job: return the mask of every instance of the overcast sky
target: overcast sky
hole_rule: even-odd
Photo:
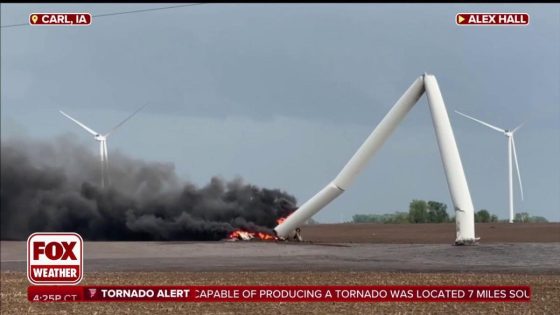
[[[60,108],[100,132],[106,131],[138,107],[146,103],[150,105],[109,139],[109,158],[115,150],[146,160],[173,162],[180,177],[204,186],[214,174],[230,180],[239,175],[252,184],[289,191],[302,203],[335,177],[351,156],[408,86],[425,71],[437,75],[458,143],[475,209],[485,208],[503,218],[507,218],[507,156],[506,137],[453,113],[457,109],[503,128],[513,128],[524,121],[528,122],[515,136],[526,199],[521,203],[517,184],[515,188],[516,209],[560,221],[560,5],[338,4],[209,4],[197,6],[93,19],[91,27],[26,26],[1,29],[1,139],[20,134],[47,140],[66,133],[73,134],[97,154],[97,146],[90,136],[58,113]],[[425,95],[348,191],[314,217],[321,222],[349,221],[353,214],[407,211],[411,199],[439,200],[452,207]],[[25,23],[32,12],[87,12],[97,14],[165,6],[161,4],[29,4],[1,4],[1,25]],[[529,12],[530,26],[472,27],[454,25],[456,12],[490,12]]]

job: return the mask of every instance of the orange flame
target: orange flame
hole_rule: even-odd
[[[276,240],[277,240],[277,237],[275,235],[264,233],[257,233],[256,237],[261,240],[269,241]]]
[[[229,239],[238,240],[242,240],[246,241],[254,239],[269,241],[270,240],[277,240],[276,236],[271,234],[260,232],[250,232],[239,229],[234,231],[230,233],[228,237]]]
[[[277,224],[282,224],[293,212],[289,214],[285,217],[281,217],[276,220]]]
[[[272,240],[278,240],[278,237],[272,234],[265,233],[261,232],[251,232],[240,229],[239,229],[232,232],[228,235],[228,239],[235,240],[241,240],[248,241],[254,239],[269,241]],[[277,224],[281,224],[282,223],[286,220],[289,215],[285,217],[281,217],[276,220]]]

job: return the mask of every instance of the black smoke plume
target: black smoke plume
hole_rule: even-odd
[[[109,162],[110,174],[110,186],[104,189],[100,188],[100,159],[88,148],[69,136],[63,136],[51,141],[41,141],[19,138],[3,139],[1,146],[1,240],[25,240],[32,232],[47,231],[70,231],[79,233],[86,240],[220,240],[237,228],[270,233],[278,218],[286,216],[295,209],[296,198],[278,189],[268,189],[246,184],[240,178],[227,182],[214,176],[204,188],[181,181],[176,175],[172,164],[147,162],[130,158],[112,151]]]

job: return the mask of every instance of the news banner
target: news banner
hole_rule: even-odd
[[[150,286],[118,286],[96,285],[78,286],[84,275],[83,250],[83,240],[78,233],[34,233],[29,236],[27,243],[27,276],[32,285],[28,287],[28,301],[33,302],[531,302],[531,288],[527,286],[377,286],[373,285],[345,286],[330,285],[312,286],[259,285],[249,286],[226,285]]]
[[[513,302],[530,302],[531,292],[530,287],[526,286],[281,286],[275,285],[249,286],[108,286],[29,286],[28,291],[28,300],[32,302]]]

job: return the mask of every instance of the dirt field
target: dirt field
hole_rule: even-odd
[[[307,225],[302,228],[302,233],[305,241],[344,243],[372,243],[395,244],[449,244],[455,241],[455,224],[375,224],[365,223],[363,224],[329,224]],[[529,242],[533,243],[552,242],[560,242],[560,223],[532,223],[520,224],[498,223],[477,223],[475,227],[476,236],[480,238],[480,244],[497,243],[508,243]]]
[[[313,285],[448,285],[530,285],[532,289],[532,301],[528,303],[300,303],[86,303],[50,304],[30,303],[26,302],[26,289],[28,284],[24,273],[2,272],[2,314],[178,314],[334,314],[433,313],[439,314],[448,313],[477,314],[489,313],[494,314],[556,314],[560,306],[560,276],[544,276],[480,274],[421,274],[389,273],[305,272],[291,273],[275,272],[182,273],[90,273],[83,284],[88,285],[96,284],[113,285],[131,284],[142,285],[213,285],[245,285],[270,284],[299,285],[303,283]]]
[[[560,308],[560,223],[548,224],[476,224],[477,236],[481,237],[480,244],[475,246],[452,246],[456,230],[453,224],[386,225],[370,224],[309,225],[303,228],[305,243],[269,242],[86,242],[84,246],[85,270],[84,285],[253,285],[257,284],[298,285],[528,285],[532,287],[532,301],[528,303],[194,303],[97,303],[42,304],[26,302],[26,289],[29,284],[25,275],[26,257],[26,242],[1,242],[1,314],[233,314],[394,314],[425,313],[446,314],[450,313],[473,314],[556,314]]]

